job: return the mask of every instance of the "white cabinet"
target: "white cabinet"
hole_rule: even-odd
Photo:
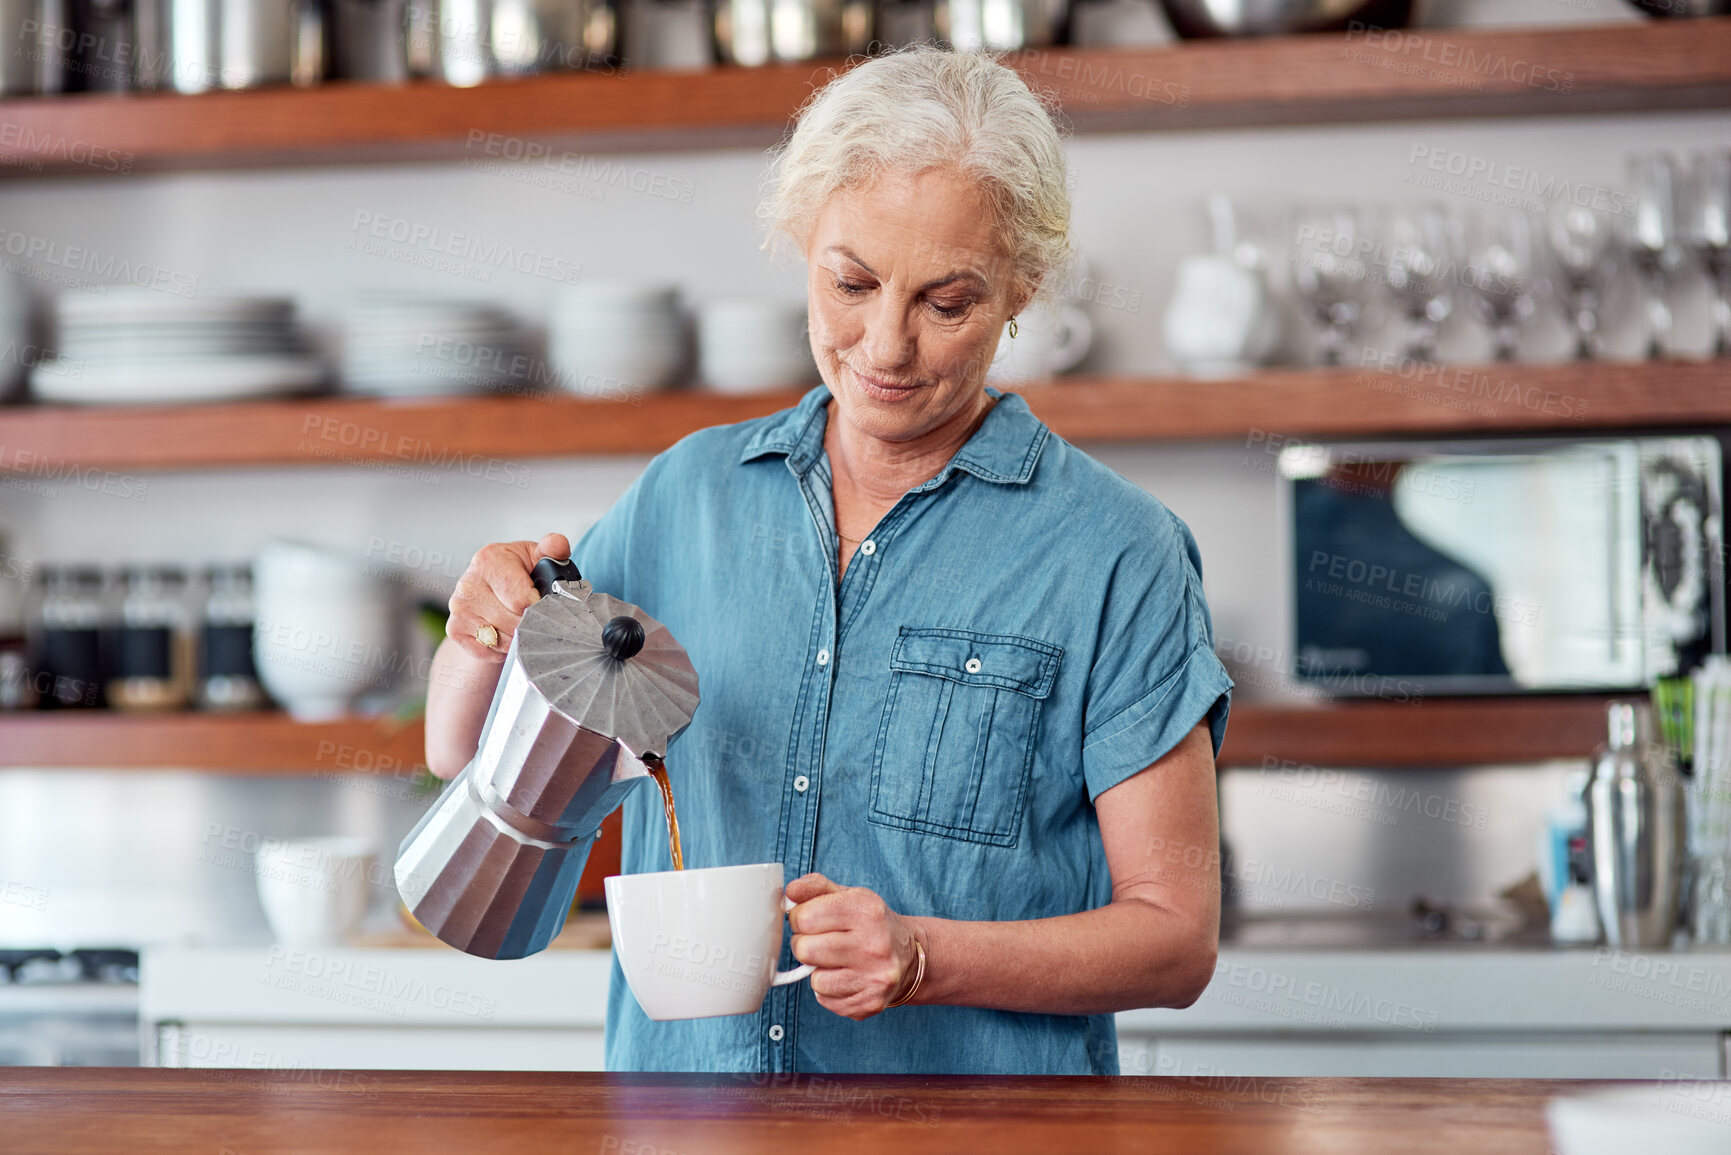
[[[599,1028],[521,1028],[355,1025],[210,1022],[156,1024],[156,1065],[170,1067],[241,1068],[270,1070],[385,1069],[555,1070],[604,1071],[604,1031]]]
[[[1405,1077],[1656,1079],[1722,1079],[1723,1036],[1710,1032],[1644,1034],[1635,1032],[1554,1034],[1496,1032],[1415,1039],[1372,1034],[1319,1037],[1260,1035],[1190,1035],[1166,1038],[1121,1034],[1120,1067],[1125,1075]]]
[[[163,946],[142,952],[139,1005],[150,1063],[166,1066],[300,1070],[355,1069],[601,1070],[610,955],[607,951],[556,949],[528,959],[501,962],[476,958],[445,948],[288,950],[279,947],[225,948]]]
[[[1640,955],[1608,949],[1502,949],[1481,947],[1351,951],[1223,950],[1210,988],[1190,1009],[1132,1011],[1118,1016],[1121,1070],[1150,1075],[1717,1079],[1725,1077],[1725,1040],[1731,1032],[1731,952],[1703,950]]]
[[[1725,1041],[1731,1034],[1731,951],[1633,955],[1607,950],[1481,950],[1302,951],[1224,950],[1208,992],[1187,1010],[1136,1010],[1117,1015],[1121,1068],[1126,1075],[1639,1078],[1723,1078]],[[151,1060],[162,1065],[300,1070],[431,1069],[601,1070],[609,959],[607,951],[551,950],[530,959],[497,963],[442,949],[290,951],[272,947],[213,949],[164,946],[143,953],[139,1004]]]

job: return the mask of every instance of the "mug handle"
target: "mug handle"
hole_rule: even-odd
[[[1091,319],[1082,309],[1072,304],[1065,304],[1059,310],[1062,338],[1051,354],[1051,372],[1056,373],[1066,372],[1076,367],[1086,355],[1092,345],[1093,327]]]
[[[804,964],[787,971],[776,971],[771,983],[771,987],[787,985],[805,979],[814,972],[815,968],[812,964]],[[796,905],[783,895],[781,901],[782,909],[784,914],[792,909]]]

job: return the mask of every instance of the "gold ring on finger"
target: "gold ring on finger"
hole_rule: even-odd
[[[496,627],[489,623],[484,623],[476,629],[475,637],[477,641],[488,649],[494,649],[499,645],[500,637]]]

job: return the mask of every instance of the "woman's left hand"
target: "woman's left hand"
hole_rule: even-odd
[[[816,968],[809,981],[820,1005],[832,1012],[859,1021],[882,1011],[912,983],[916,956],[914,925],[889,908],[882,898],[867,888],[844,887],[815,872],[794,880],[785,887],[786,898],[797,904],[788,915],[793,934],[791,945],[795,958]]]

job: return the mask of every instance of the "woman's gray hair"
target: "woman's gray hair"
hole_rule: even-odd
[[[773,151],[758,214],[768,227],[767,248],[789,240],[802,252],[825,202],[838,190],[863,186],[888,171],[918,172],[947,167],[979,183],[993,209],[1016,283],[1029,292],[1067,260],[1070,208],[1063,140],[1052,113],[1017,73],[989,55],[917,46],[873,58],[831,80],[804,105],[792,135]]]

